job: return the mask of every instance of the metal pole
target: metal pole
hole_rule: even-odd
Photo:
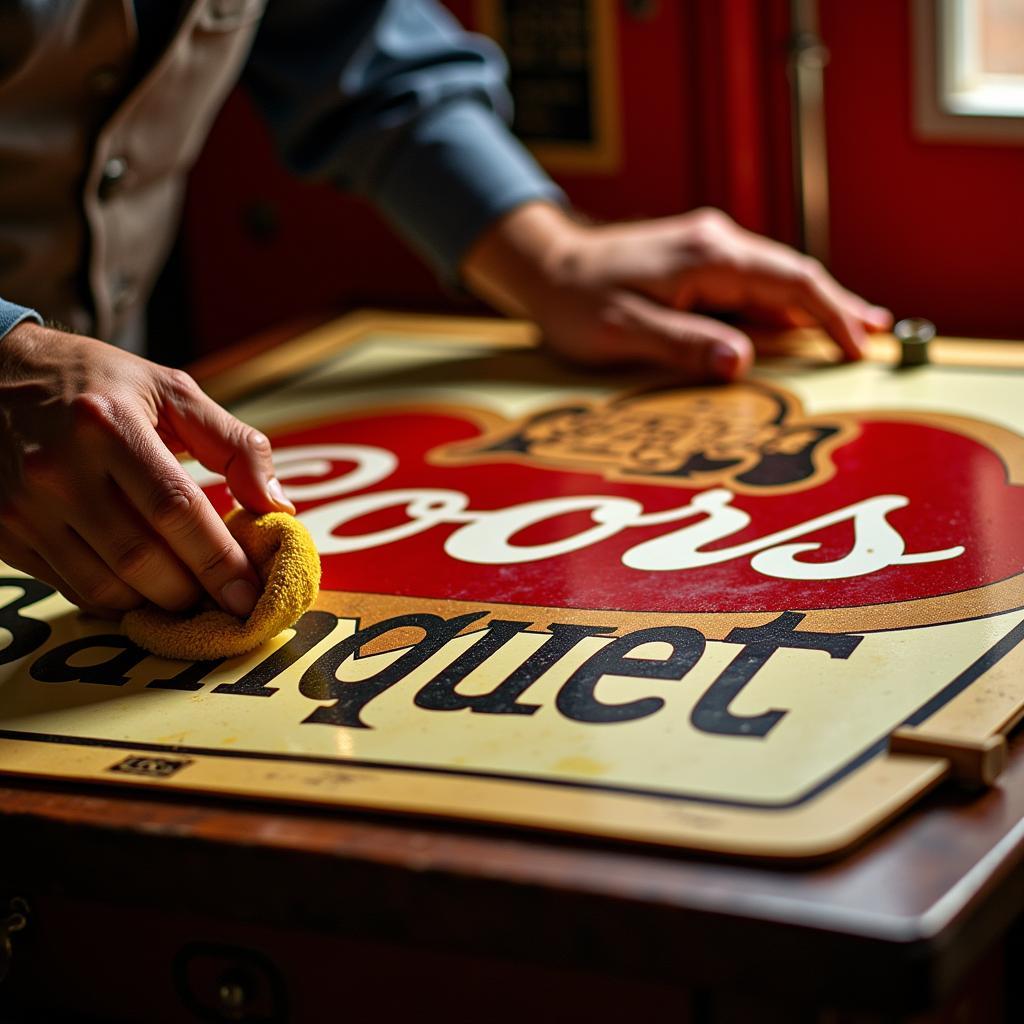
[[[801,244],[805,252],[827,264],[829,252],[829,209],[826,134],[823,87],[823,70],[829,59],[829,53],[818,33],[818,13],[817,0],[790,0],[792,31],[789,62],[791,88],[794,179],[797,208],[799,212]]]

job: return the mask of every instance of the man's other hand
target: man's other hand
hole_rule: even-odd
[[[751,340],[742,330],[700,312],[736,312],[775,326],[820,325],[849,360],[862,358],[866,332],[888,329],[893,319],[887,310],[869,303],[839,285],[818,262],[782,244],[744,230],[721,211],[706,209],[656,220],[602,225],[578,224],[557,207],[537,201],[515,209],[487,230],[468,252],[461,269],[470,288],[505,312],[535,320],[553,351],[584,365],[642,362],[663,366],[691,380],[732,380],[746,372],[755,357]]]
[[[183,469],[174,453],[188,451],[206,467],[225,476],[237,501],[254,513],[293,509],[274,478],[269,440],[217,406],[185,372],[164,368],[95,340],[28,324],[19,325],[0,341],[0,558],[56,588],[70,601],[96,614],[115,615],[148,600],[168,610],[182,610],[194,604],[205,590],[223,609],[239,616],[251,612],[261,584],[254,569],[198,486]]]

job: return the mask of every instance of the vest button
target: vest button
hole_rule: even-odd
[[[128,168],[126,160],[120,157],[112,157],[104,164],[99,187],[100,198],[108,198],[122,183],[126,175]]]
[[[89,76],[89,85],[93,93],[102,97],[108,97],[114,94],[119,86],[121,78],[116,68],[109,66],[102,66],[93,70]]]

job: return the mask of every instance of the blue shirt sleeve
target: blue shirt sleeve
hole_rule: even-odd
[[[267,121],[288,166],[305,177],[330,181],[370,199],[443,276],[455,280],[464,252],[492,221],[525,201],[541,199],[565,205],[565,196],[508,130],[512,102],[505,85],[506,63],[500,50],[486,38],[466,33],[444,9],[426,0],[270,0],[244,78],[255,103]]]
[[[4,336],[13,328],[26,320],[33,320],[39,324],[43,323],[42,317],[34,310],[0,299],[0,339]]]

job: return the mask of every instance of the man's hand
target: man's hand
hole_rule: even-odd
[[[844,289],[816,261],[784,245],[746,231],[719,211],[707,209],[652,221],[592,226],[576,223],[557,207],[538,202],[523,205],[497,222],[471,248],[461,268],[468,285],[504,312],[533,319],[542,329],[546,342],[558,353],[585,365],[643,361],[660,365],[695,380],[731,380],[745,373],[755,355],[750,338],[743,331],[696,311],[736,312],[779,326],[821,325],[849,360],[863,357],[866,331],[888,329],[892,314]]]
[[[250,613],[258,595],[259,579],[244,554],[197,485],[182,468],[173,452],[188,451],[208,468],[225,475],[236,499],[251,512],[294,511],[273,474],[269,440],[219,408],[186,373],[161,367],[98,341],[22,323],[0,341],[0,558],[51,585],[76,604],[97,614],[119,613],[148,600],[168,610],[185,610],[206,591],[224,609],[239,616]]]

